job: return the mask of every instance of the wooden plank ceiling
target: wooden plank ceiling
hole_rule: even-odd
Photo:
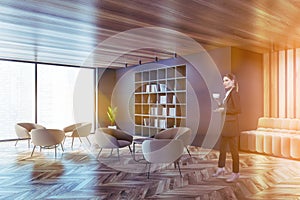
[[[28,0],[24,1],[2,0],[0,4],[0,58],[5,59],[20,60],[81,66],[118,68],[128,66],[155,61],[155,59],[166,59],[172,57],[177,52],[184,54],[195,53],[196,48],[185,44],[179,36],[173,34],[172,30],[182,33],[195,40],[207,50],[220,47],[230,46],[262,53],[284,49],[300,47],[300,1],[292,0],[219,0],[178,0],[174,1],[168,0],[127,0],[65,0]],[[120,36],[117,42],[105,44],[106,39],[119,36],[118,34],[137,28],[144,28],[146,27],[156,27],[165,28],[165,32],[158,38],[150,33],[139,36],[133,34]],[[148,48],[130,49],[131,44],[148,47],[155,43],[167,48]]]

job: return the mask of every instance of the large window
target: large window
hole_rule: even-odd
[[[48,128],[57,128],[61,129],[71,124],[79,122],[94,122],[94,73],[92,69],[82,69],[78,68],[43,65],[38,65],[38,73],[37,86],[38,84],[37,97],[38,123]],[[82,97],[85,101],[80,101]]]
[[[0,134],[0,139],[2,140],[16,138],[15,130],[14,127],[17,122],[34,122],[35,110],[34,112],[35,104],[35,97],[34,99],[35,91],[34,64],[30,63],[0,61],[0,122],[1,131]]]
[[[94,124],[95,109],[94,96],[94,69],[84,69],[73,67],[69,67],[50,65],[45,65],[37,64],[37,79],[35,79],[35,63],[12,62],[6,61],[0,61],[0,125],[1,129],[0,134],[0,140],[16,139],[15,128],[15,124],[19,122],[28,122],[41,124],[47,128],[55,128],[60,129],[73,123],[82,122],[90,122]],[[36,85],[38,90],[35,91]],[[35,92],[37,93],[37,97],[35,96]],[[36,97],[38,102],[35,102]],[[34,109],[37,105],[37,110]]]

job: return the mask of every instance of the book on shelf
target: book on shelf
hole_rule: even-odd
[[[157,85],[155,84],[151,84],[151,92],[157,92]]]
[[[167,108],[162,108],[162,114],[163,116],[167,116]]]
[[[162,92],[166,92],[167,90],[167,85],[165,84],[159,84],[160,90]]]
[[[176,116],[176,108],[169,108],[169,116]]]
[[[150,115],[158,115],[158,108],[156,107],[150,107]]]
[[[144,118],[144,126],[150,126],[150,119],[148,118]]]
[[[176,104],[176,96],[174,94],[172,97],[172,103],[175,104]]]
[[[151,99],[149,94],[147,98],[147,103],[152,103],[150,101]]]
[[[150,92],[150,85],[146,85],[146,92]]]
[[[166,128],[166,120],[164,119],[160,119],[159,122],[159,128]]]
[[[158,119],[154,119],[154,127],[158,127]]]
[[[167,97],[165,96],[160,96],[160,103],[162,104],[166,104],[167,102]]]

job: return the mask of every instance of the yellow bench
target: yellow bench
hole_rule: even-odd
[[[262,117],[258,119],[257,130],[242,131],[240,135],[240,149],[246,151],[261,153],[282,157],[291,158],[300,158],[300,119],[282,118],[277,118]]]

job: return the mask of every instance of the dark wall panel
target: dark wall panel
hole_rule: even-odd
[[[257,125],[258,118],[263,116],[263,55],[249,51],[233,48],[232,48],[232,72],[237,76],[239,84],[239,89],[241,101],[242,108],[242,112],[240,115],[240,130],[249,130],[256,129]]]

